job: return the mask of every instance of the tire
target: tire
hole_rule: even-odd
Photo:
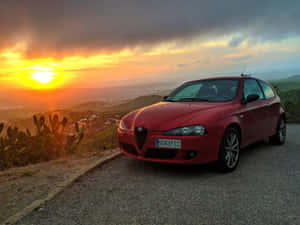
[[[230,172],[236,169],[237,166],[239,162],[240,154],[240,141],[241,139],[239,131],[235,128],[234,127],[231,127],[227,128],[222,139],[222,143],[221,144],[217,163],[218,167],[221,172]]]
[[[285,143],[286,139],[286,123],[283,117],[281,116],[278,122],[278,123],[275,135],[274,135],[270,137],[270,141],[272,144],[279,145],[283,145]]]

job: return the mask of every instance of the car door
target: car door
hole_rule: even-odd
[[[265,114],[266,125],[265,130],[266,128],[266,136],[270,136],[274,134],[275,133],[279,117],[278,119],[278,117],[280,110],[280,102],[271,86],[265,82],[260,80],[258,80],[259,83],[263,91],[265,97],[264,104],[266,115]]]
[[[248,78],[244,80],[243,89],[243,98],[247,100],[247,96],[254,94],[256,94],[260,97],[258,99],[252,102],[246,102],[242,105],[242,109],[243,113],[240,115],[241,119],[241,123],[243,124],[244,142],[246,145],[254,142],[259,140],[265,136],[265,125],[266,127],[265,116],[266,114],[264,104],[264,95],[258,83],[255,79]]]

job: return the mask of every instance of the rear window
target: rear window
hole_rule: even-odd
[[[275,96],[275,94],[272,88],[266,83],[262,81],[259,81],[260,84],[263,90],[265,97],[265,98],[269,99],[267,98],[271,98]]]

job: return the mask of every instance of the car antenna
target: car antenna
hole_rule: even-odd
[[[241,77],[251,77],[252,74],[248,73],[247,75],[247,69],[248,71],[247,65],[245,65],[245,69],[243,70],[246,71],[241,73]]]

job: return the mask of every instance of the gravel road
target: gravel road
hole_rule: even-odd
[[[300,224],[300,125],[288,125],[288,134],[287,143],[283,146],[273,146],[264,142],[256,144],[243,150],[237,170],[229,174],[219,174],[212,165],[198,166],[183,166],[148,163],[122,156],[90,172],[41,208],[22,219],[18,224],[50,225],[59,224],[71,225],[76,224],[170,224],[253,224]]]

